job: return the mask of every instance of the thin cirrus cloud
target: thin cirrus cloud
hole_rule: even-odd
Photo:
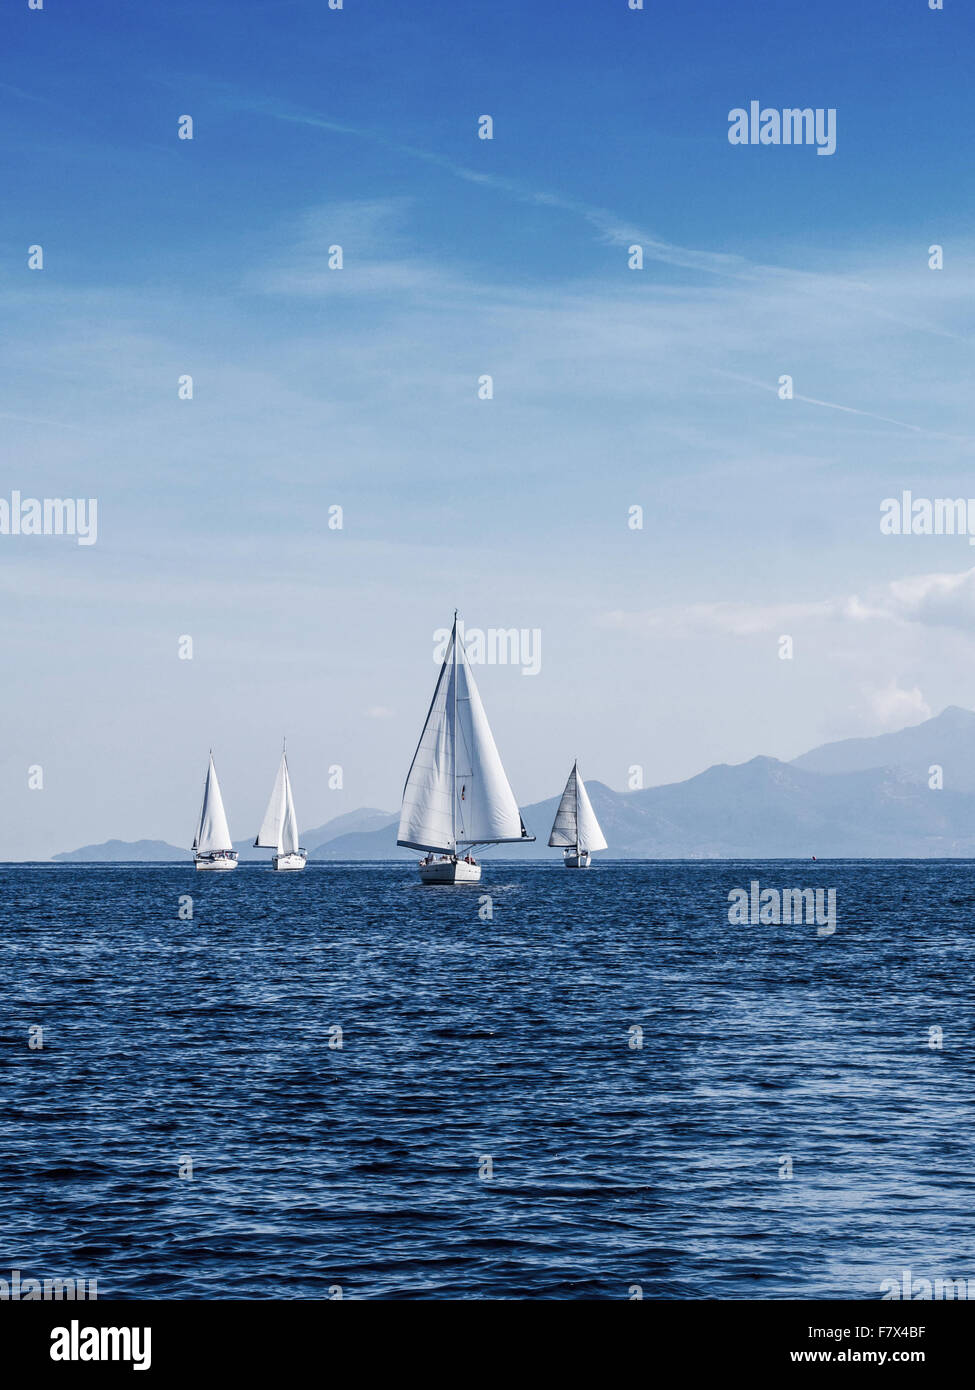
[[[255,98],[224,89],[224,100],[227,105],[279,120],[363,140],[407,157],[438,167],[458,179],[492,189],[520,202],[547,207],[582,218],[591,224],[600,235],[611,243],[621,245],[633,240],[641,240],[645,256],[678,267],[722,275],[747,274],[751,267],[746,259],[737,255],[684,248],[639,231],[625,219],[608,210],[594,207],[549,191],[529,189],[514,179],[472,169],[436,152],[393,140],[380,131],[363,129],[294,107],[273,98]]]
[[[515,201],[569,215],[588,224],[606,244],[624,247],[639,243],[646,259],[681,269],[734,280],[780,282],[792,296],[812,295],[835,306],[927,335],[959,341],[967,340],[967,334],[914,312],[905,314],[898,306],[884,301],[884,286],[877,283],[877,263],[868,261],[864,269],[849,275],[760,264],[740,254],[688,248],[667,241],[616,212],[547,190],[532,189],[517,180],[470,168],[440,153],[394,140],[381,131],[356,127],[272,98],[254,98],[224,86],[221,99],[230,107],[364,141],[441,169],[454,178],[489,189]],[[374,284],[381,289],[386,282],[373,266],[360,286]],[[417,266],[400,266],[401,283],[407,286],[418,273]],[[339,286],[319,284],[318,288],[335,294]],[[959,246],[956,253],[963,262],[966,251]]]
[[[600,627],[635,632],[661,631],[670,633],[721,632],[741,638],[784,631],[798,624],[817,623],[867,624],[873,622],[956,628],[970,634],[975,623],[975,568],[957,573],[930,573],[887,582],[867,591],[863,598],[855,594],[809,602],[785,602],[774,604],[749,604],[730,602],[696,603],[639,612],[614,610],[601,614],[596,622]]]
[[[807,404],[869,419],[915,433],[964,443],[975,444],[975,436],[954,435],[932,430],[925,430],[922,426],[841,403],[833,402],[795,392],[791,399]],[[723,371],[719,370],[719,374],[761,390],[772,392],[778,391],[776,385],[770,382],[758,380],[735,372]]]
[[[268,295],[305,296],[375,296],[385,301],[412,300],[433,293],[448,299],[469,288],[464,279],[433,259],[410,250],[407,236],[410,202],[402,198],[341,201],[309,208],[297,218],[285,256],[269,265],[249,268],[244,274],[244,289]],[[329,265],[335,247],[341,248],[344,262],[340,271]]]
[[[916,352],[916,302],[925,293],[911,273],[893,263],[875,271],[878,280],[871,293],[873,317],[852,316],[838,329],[835,311],[824,298],[801,293],[780,273],[753,280],[731,280],[707,289],[659,284],[630,274],[553,288],[491,285],[481,273],[412,250],[407,199],[340,203],[309,209],[293,224],[286,251],[271,263],[248,270],[246,287],[268,295],[365,296],[386,321],[399,320],[412,343],[417,334],[408,316],[436,300],[441,316],[436,339],[423,352],[422,370],[436,369],[437,356],[467,352],[480,339],[498,377],[525,391],[563,390],[570,380],[584,391],[596,381],[601,395],[629,395],[635,404],[661,400],[668,416],[679,406],[685,423],[713,403],[720,381],[744,385],[743,402],[755,388],[774,394],[783,369],[796,374],[795,400],[767,417],[775,429],[787,420],[787,411],[803,404],[924,437],[972,448],[973,437],[943,427],[961,400],[957,354],[932,347],[922,379],[901,381],[896,403],[918,409],[916,421],[884,409],[890,396],[889,354]],[[360,332],[356,351],[366,348],[375,359],[397,357],[397,379],[405,383],[421,365],[413,348],[404,354],[395,336],[369,340]],[[344,243],[348,257],[342,272],[328,269],[329,248]],[[733,368],[733,364],[768,365],[766,379]],[[929,310],[950,313],[957,306],[936,296]],[[839,383],[846,399],[830,399],[826,392]],[[847,293],[860,293],[860,280],[851,275]],[[713,374],[710,390],[702,390],[701,374]]]

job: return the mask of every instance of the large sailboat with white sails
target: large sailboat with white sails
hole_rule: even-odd
[[[262,825],[254,842],[254,847],[273,848],[276,852],[272,860],[272,869],[282,871],[291,871],[304,869],[308,854],[300,845],[290,777],[285,748],[283,750],[275,781]]]
[[[607,843],[597,819],[576,761],[573,765],[559,804],[548,843],[550,847],[563,847],[565,868],[590,868],[592,851],[607,849]]]
[[[534,841],[524,826],[516,800],[508,782],[465,651],[456,611],[450,639],[421,737],[405,784],[397,845],[425,852],[419,866],[421,880],[428,884],[477,883],[482,870],[471,852],[476,846]]]
[[[229,829],[211,750],[210,754],[201,810],[193,846],[196,870],[226,871],[236,869],[238,856],[232,845]]]

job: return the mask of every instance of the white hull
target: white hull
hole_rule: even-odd
[[[584,850],[579,853],[566,853],[564,857],[564,864],[566,868],[588,869],[591,865],[591,855],[588,850]]]
[[[226,871],[235,869],[237,865],[237,853],[233,851],[231,855],[221,855],[217,857],[203,856],[196,856],[195,862],[197,871]]]
[[[419,864],[421,881],[426,884],[450,884],[479,882],[481,877],[481,868],[479,864],[454,857],[442,857],[431,862],[424,860]]]
[[[300,853],[276,854],[272,861],[272,869],[279,871],[292,871],[304,869],[306,862],[306,854]]]

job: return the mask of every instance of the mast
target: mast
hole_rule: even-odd
[[[457,738],[457,648],[458,635],[457,630],[457,611],[455,608],[453,628],[453,680],[451,746],[451,837],[453,844],[453,851],[456,856],[457,849],[456,826],[456,760]]]
[[[573,766],[574,780],[575,806],[576,857],[578,859],[580,851],[579,840],[579,784],[578,763],[576,758]]]

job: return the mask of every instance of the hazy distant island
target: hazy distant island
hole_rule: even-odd
[[[683,782],[620,793],[596,780],[586,781],[592,802],[610,845],[603,858],[684,858],[975,857],[975,713],[952,705],[936,717],[893,733],[824,744],[788,763],[761,756],[739,765],[719,764]],[[411,860],[416,854],[395,846],[398,812],[366,808],[347,813],[301,834],[311,860]],[[56,862],[186,861],[190,851],[157,840],[109,841],[52,856]],[[558,801],[558,795],[523,808],[523,818],[538,838],[535,844],[498,847],[494,855],[521,859],[561,857],[545,844]],[[268,860],[248,839],[234,842],[242,861]]]

